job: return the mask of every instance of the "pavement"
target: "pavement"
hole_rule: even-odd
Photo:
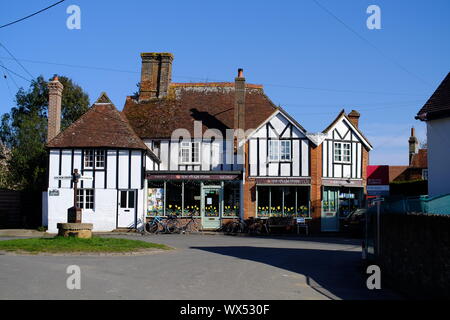
[[[361,268],[361,242],[353,239],[320,237],[243,237],[220,235],[112,235],[119,238],[135,239],[165,244],[177,249],[148,255],[126,256],[54,256],[0,255],[0,299],[200,299],[266,300],[273,299],[337,300],[342,299],[401,299],[401,297],[388,289],[368,290],[365,284],[366,280]],[[69,276],[66,272],[69,265],[78,265],[81,271],[81,290],[67,290],[66,283]]]

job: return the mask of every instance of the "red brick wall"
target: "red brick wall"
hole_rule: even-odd
[[[322,188],[322,143],[320,146],[311,148],[311,183],[311,198],[310,196],[311,204],[311,215],[313,219],[311,223],[311,231],[319,231],[320,229],[321,206]]]
[[[249,143],[250,142],[246,142],[245,147],[245,161],[246,165],[245,176],[245,182],[243,186],[243,195],[244,215],[243,219],[247,219],[250,217],[255,217],[256,213],[256,181],[249,177],[250,167],[248,159]]]

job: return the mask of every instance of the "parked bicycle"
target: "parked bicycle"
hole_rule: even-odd
[[[248,226],[248,233],[251,234],[258,234],[256,235],[265,234],[269,234],[268,219],[264,219],[256,218],[251,217],[247,222]]]
[[[247,225],[246,222],[239,217],[233,218],[233,221],[230,222],[223,226],[223,231],[228,234],[244,233],[247,229]]]
[[[152,233],[173,233],[178,230],[177,226],[176,217],[172,216],[165,217],[159,216],[155,216],[150,222],[146,223],[145,227],[147,232]]]
[[[197,219],[195,219],[193,214],[190,214],[189,217],[189,221],[181,226],[182,227],[178,227],[178,231],[184,234],[187,232],[190,233],[200,232],[200,227],[198,222]],[[179,221],[177,217],[177,223],[179,226]]]

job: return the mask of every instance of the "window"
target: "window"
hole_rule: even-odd
[[[257,217],[261,218],[274,216],[277,217],[304,217],[309,218],[310,216],[309,193],[310,195],[309,187],[295,186],[257,186]]]
[[[339,162],[350,163],[351,161],[351,147],[350,143],[335,142],[334,145],[334,160],[335,162]]]
[[[230,217],[238,217],[240,213],[240,182],[224,182],[224,201],[223,216]]]
[[[291,141],[289,140],[270,140],[269,143],[269,161],[290,161],[291,159]]]
[[[84,167],[87,168],[94,168],[94,164],[96,168],[104,168],[105,166],[105,160],[106,154],[105,150],[85,150],[84,153]]]
[[[200,162],[200,142],[181,142],[180,149],[180,163],[196,163]]]
[[[76,195],[78,207],[82,209],[94,209],[94,190],[92,189],[77,189],[77,195]]]
[[[280,157],[281,161],[290,161],[291,159],[291,146],[290,141],[284,140],[282,141],[280,141],[281,147],[281,152]]]

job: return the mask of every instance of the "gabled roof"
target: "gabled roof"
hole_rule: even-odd
[[[163,99],[156,99],[144,102],[140,102],[131,97],[127,97],[124,108],[122,112],[127,118],[137,135],[143,139],[170,138],[175,129],[187,129],[193,136],[194,130],[194,121],[202,121],[202,128],[203,132],[208,129],[217,129],[224,133],[226,129],[232,129],[234,125],[235,83],[225,82],[223,83],[171,83],[169,88],[168,97]],[[256,128],[272,114],[277,108],[264,93],[261,85],[246,84],[245,109],[245,130]]]
[[[285,118],[289,121],[312,142],[314,143],[314,142],[308,135],[306,130],[292,117],[281,107],[280,106],[276,108],[276,109],[269,117],[259,124],[259,126],[252,131],[247,137],[247,139],[251,138],[253,135],[267,123],[271,121],[275,116],[281,113]]]
[[[345,119],[347,123],[361,140],[366,147],[368,149],[372,151],[373,147],[369,141],[360,130],[360,129],[354,126],[343,109],[338,115],[335,119],[323,132],[323,133],[327,134],[337,123],[343,119]]]
[[[81,148],[102,147],[113,148],[140,149],[149,152],[152,158],[157,158],[136,134],[131,127],[126,118],[118,111],[109,98],[106,93],[102,93],[98,99],[89,110],[67,128],[47,143],[47,148]]]
[[[450,74],[449,72],[445,78],[436,90],[417,114],[416,119],[424,121],[443,118],[450,117]]]

